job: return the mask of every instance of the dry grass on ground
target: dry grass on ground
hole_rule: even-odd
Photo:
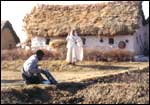
[[[106,78],[105,76],[104,82],[101,82],[102,78],[95,78],[95,79],[78,82],[79,83],[73,82],[60,83],[56,86],[52,85],[51,86],[45,85],[30,85],[26,86],[26,85],[10,87],[1,87],[1,103],[30,103],[37,103],[35,104],[42,103],[51,103],[55,104],[59,103],[60,104],[77,103],[92,104],[97,103],[124,104],[148,104],[149,102],[149,68],[138,71],[134,71],[130,73],[123,73],[121,77],[116,75],[112,77],[107,76]],[[122,77],[126,77],[123,80]]]
[[[149,102],[149,64],[147,63],[133,62],[132,63],[126,62],[108,62],[110,63],[102,62],[80,62],[75,66],[70,65],[66,65],[66,63],[61,61],[44,61],[39,64],[46,64],[43,66],[46,66],[57,76],[59,80],[63,79],[58,77],[60,77],[64,74],[68,73],[72,73],[71,77],[72,76],[78,74],[79,74],[85,78],[80,79],[80,81],[76,81],[76,79],[74,79],[70,83],[69,79],[56,85],[50,85],[52,86],[38,84],[40,85],[26,85],[22,84],[18,85],[12,84],[3,84],[1,88],[1,102],[2,104],[11,103],[21,103],[28,103],[26,104],[32,103],[37,104],[41,103],[64,104],[72,103],[79,104],[77,103],[92,104],[97,103],[110,104],[148,104]],[[24,62],[20,60],[21,61],[8,62],[10,61],[2,61],[1,70],[2,68],[1,74],[2,72],[1,82],[3,79],[7,79],[9,78],[5,75],[4,77],[4,73],[10,72],[14,72],[18,73],[20,72],[21,64]],[[91,78],[87,78],[87,76],[83,75],[89,72],[90,72],[90,74]],[[97,76],[93,76],[93,78],[91,75],[96,75],[94,74],[98,74]],[[62,75],[58,74],[62,72]],[[20,79],[20,77],[17,78]],[[16,62],[15,64],[13,63]]]

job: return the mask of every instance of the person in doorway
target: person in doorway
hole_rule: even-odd
[[[22,72],[22,77],[26,84],[38,84],[42,83],[51,84],[56,84],[57,82],[53,77],[48,71],[48,70],[39,69],[38,67],[38,63],[41,59],[42,61],[43,55],[44,57],[44,52],[42,50],[38,50],[37,49],[36,54],[33,55],[27,59],[23,65]],[[43,73],[48,79],[49,80],[45,80],[42,76],[41,73]]]

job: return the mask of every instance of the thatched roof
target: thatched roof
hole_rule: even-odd
[[[20,41],[20,40],[17,35],[13,28],[11,23],[8,21],[1,21],[1,31],[5,29],[5,28],[9,28],[9,29],[12,34],[14,38],[16,43],[19,43]]]
[[[69,5],[71,6],[65,5],[67,6],[61,5],[39,5],[34,7],[31,12],[24,17],[24,27],[27,33],[30,37],[35,36],[62,36],[66,36],[70,29],[76,27],[79,34],[80,35],[105,35],[109,36],[120,35],[133,34],[138,27],[138,23],[141,13],[140,14],[141,6],[141,2],[139,1],[117,1],[115,2],[94,4],[74,5]]]

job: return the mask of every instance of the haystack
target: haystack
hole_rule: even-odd
[[[61,39],[57,39],[52,41],[49,43],[49,46],[52,48],[62,48],[64,45],[65,47],[67,42],[65,40]]]
[[[34,7],[30,13],[25,16],[23,20],[24,22],[24,28],[27,33],[29,37],[38,36],[53,37],[60,36],[67,36],[67,34],[72,27],[76,27],[78,30],[79,35],[83,36],[90,35],[102,35],[107,36],[122,35],[133,34],[138,27],[138,22],[140,18],[141,12],[141,2],[139,1],[114,1],[116,2],[102,3],[97,4],[71,5],[72,6],[65,5],[67,6],[61,5],[38,5]]]

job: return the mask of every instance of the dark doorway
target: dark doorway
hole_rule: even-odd
[[[47,40],[46,38],[46,44],[48,45],[50,41],[49,37]]]

